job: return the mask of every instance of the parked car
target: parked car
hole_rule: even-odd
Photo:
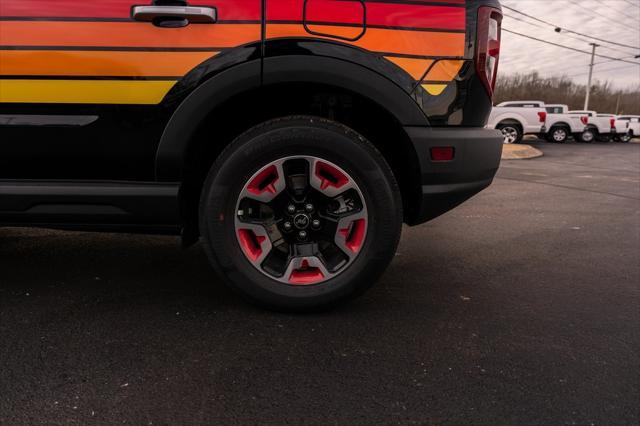
[[[545,139],[551,142],[563,143],[571,136],[578,140],[586,128],[587,120],[586,115],[574,114],[569,114],[569,106],[562,104],[545,104],[544,106],[547,112],[546,125],[548,132],[539,135],[540,139]]]
[[[579,114],[587,117],[586,121],[587,121],[585,130],[579,137],[580,141],[589,143],[595,140],[604,141],[609,141],[615,132],[615,118],[606,114],[601,114],[600,117],[596,111],[590,111],[580,110],[578,111],[569,111],[569,114]]]
[[[499,165],[502,147],[501,133],[484,128],[490,113],[499,57],[501,14],[498,0],[456,2],[199,0],[194,7],[183,2],[117,0],[68,2],[1,0],[0,75],[0,103],[0,224],[89,230],[181,234],[184,246],[201,240],[213,266],[232,288],[252,301],[276,309],[301,311],[328,307],[361,294],[376,281],[394,257],[403,224],[416,225],[442,215],[490,185]]]
[[[545,124],[547,117],[547,112],[542,101],[513,101],[511,102],[504,102],[492,108],[487,127],[501,131],[503,135],[503,140],[505,144],[518,143],[522,141],[524,135],[531,134],[537,135],[546,133],[546,128]]]
[[[627,132],[619,136],[619,140],[623,142],[628,142],[635,137],[640,137],[640,116],[628,115],[616,117],[617,122],[621,122],[626,123]]]

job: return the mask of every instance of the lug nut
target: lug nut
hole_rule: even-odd
[[[313,204],[309,203],[308,202],[305,206],[305,210],[310,213],[314,211],[314,207]]]
[[[320,220],[316,219],[314,219],[311,224],[312,228],[316,229],[320,228],[321,224]]]
[[[287,207],[287,209],[288,213],[292,214],[296,212],[296,208],[295,205],[292,204]]]
[[[292,224],[289,222],[284,222],[283,225],[284,230],[286,231],[290,231],[292,228]]]
[[[307,238],[307,232],[303,230],[301,230],[300,232],[299,230],[298,237],[302,240],[303,240]]]

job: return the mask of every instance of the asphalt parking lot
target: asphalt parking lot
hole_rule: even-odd
[[[0,229],[0,424],[67,424],[360,423],[639,424],[640,413],[640,144],[537,144],[546,156],[537,159],[504,162],[493,187],[458,209],[426,225],[405,230],[398,255],[381,282],[361,299],[336,311],[311,315],[282,315],[250,307],[227,290],[212,273],[200,246],[180,251],[177,238],[63,232],[12,228]]]

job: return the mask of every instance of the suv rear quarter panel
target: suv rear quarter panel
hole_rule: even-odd
[[[492,104],[488,96],[477,80],[473,62],[477,10],[480,5],[496,6],[497,2],[455,0],[435,1],[423,0],[411,1],[313,0],[280,0],[267,2],[266,29],[266,57],[285,54],[284,41],[290,41],[292,50],[299,51],[300,45],[294,47],[296,42],[313,39],[345,45],[370,54],[374,59],[362,62],[361,54],[353,54],[351,58],[344,58],[374,69],[397,83],[420,105],[432,125],[455,125],[484,126]],[[383,66],[382,61],[394,67]]]

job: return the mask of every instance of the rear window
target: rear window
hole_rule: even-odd
[[[561,114],[563,113],[563,109],[560,107],[546,107],[546,109],[547,113],[554,114]]]

